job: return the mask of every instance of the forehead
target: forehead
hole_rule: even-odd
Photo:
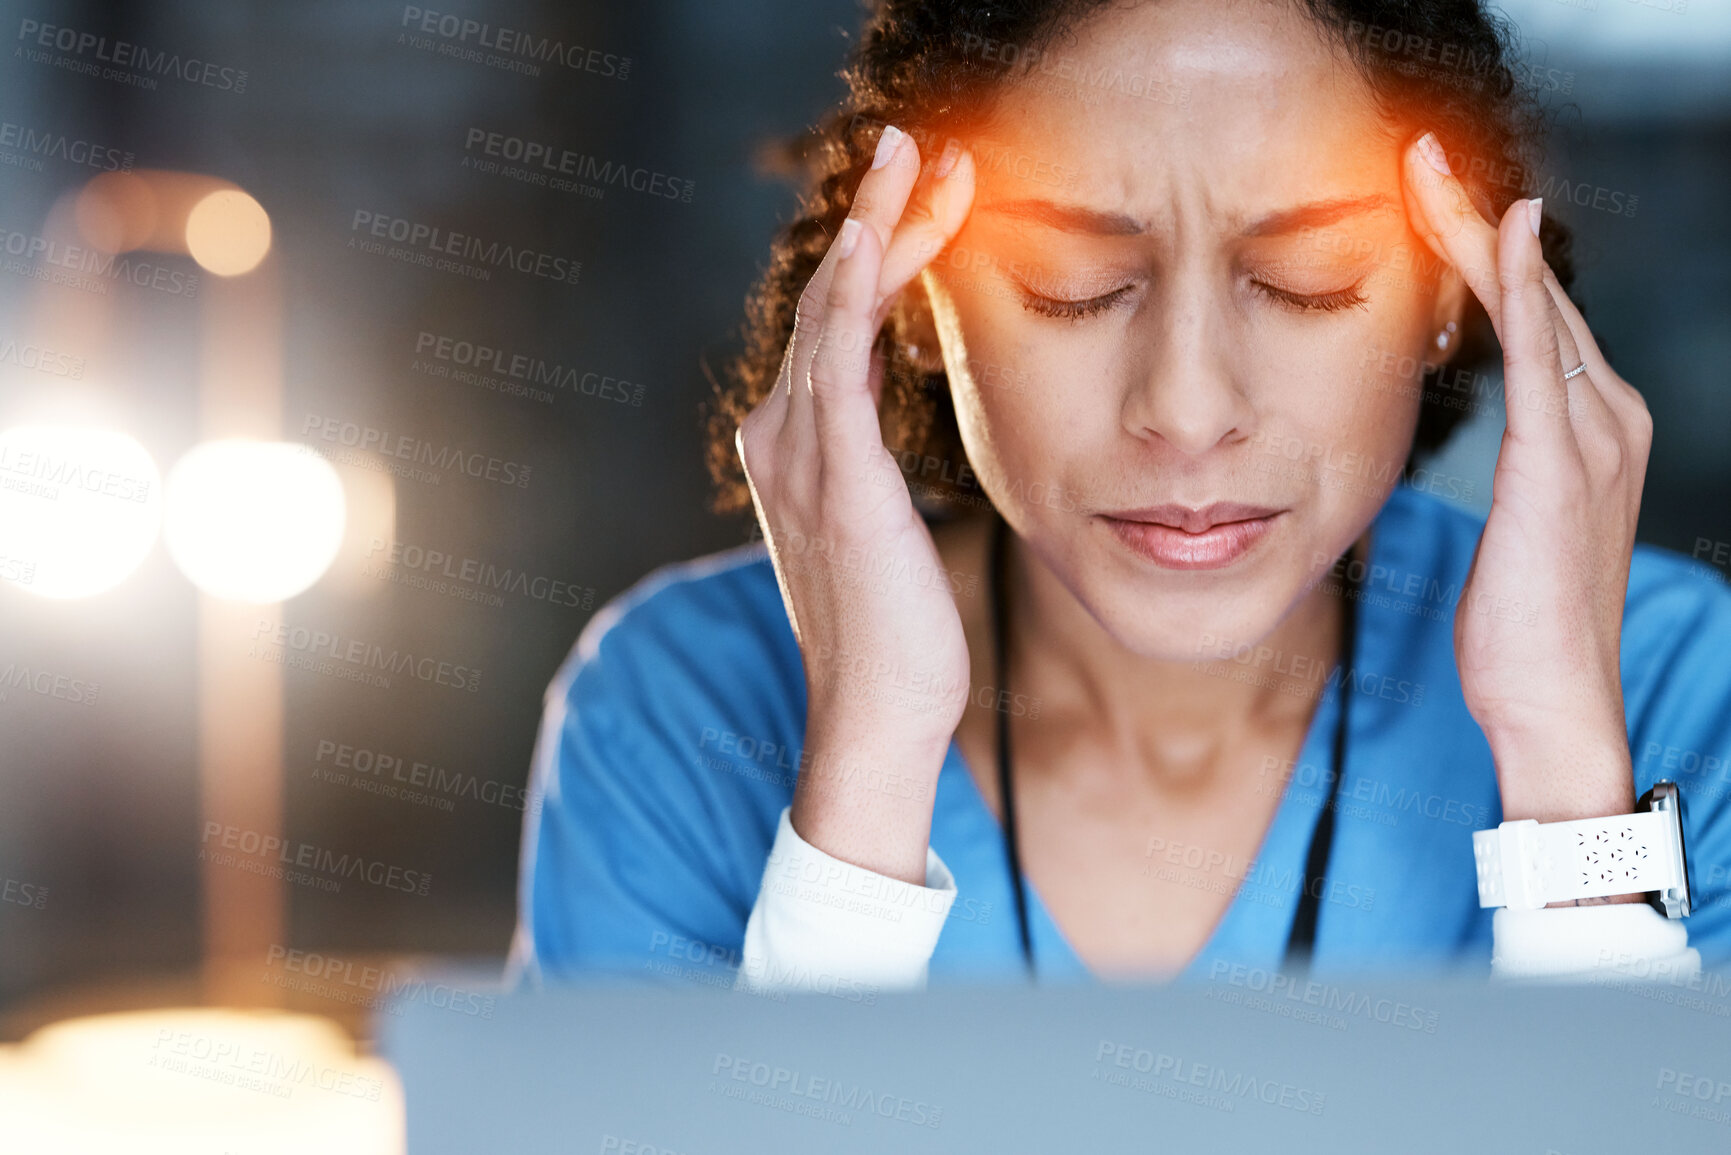
[[[1180,204],[1234,216],[1354,191],[1399,189],[1395,137],[1349,57],[1297,5],[1276,0],[1157,0],[1099,11],[1060,35],[1000,94],[976,152],[982,198],[1047,197],[1118,209],[1151,219],[1167,219]]]

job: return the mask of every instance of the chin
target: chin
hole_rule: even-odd
[[[1127,558],[1121,547],[1095,539],[1072,555],[1074,569],[1062,579],[1090,615],[1126,650],[1148,659],[1189,662],[1216,656],[1223,645],[1229,653],[1242,647],[1259,645],[1309,592],[1306,569],[1290,550],[1260,549],[1225,566],[1210,568],[1162,568],[1139,558]]]
[[[1217,659],[1258,645],[1277,628],[1293,601],[1285,590],[1267,589],[1256,606],[1209,596],[1204,592],[1179,598],[1150,612],[1146,599],[1118,593],[1089,609],[1110,635],[1129,651],[1146,658],[1177,663]]]

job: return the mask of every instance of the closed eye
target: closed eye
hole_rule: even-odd
[[[1081,300],[1048,297],[1023,289],[1023,307],[1032,312],[1051,317],[1068,320],[1079,320],[1102,312],[1120,301],[1135,286],[1125,285],[1101,295]]]
[[[1300,294],[1260,280],[1251,281],[1256,289],[1284,307],[1303,312],[1333,312],[1365,305],[1368,299],[1360,292],[1364,284],[1362,280],[1342,290],[1319,294]]]

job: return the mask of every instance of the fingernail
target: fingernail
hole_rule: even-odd
[[[886,165],[894,153],[904,133],[893,125],[887,125],[881,135],[871,167],[874,171]]]
[[[1542,198],[1532,198],[1528,203],[1528,213],[1529,223],[1534,236],[1539,237],[1542,214]]]
[[[935,179],[943,179],[949,175],[958,161],[960,154],[960,145],[956,139],[951,138],[946,144],[934,172]]]
[[[836,241],[839,258],[844,259],[849,257],[856,247],[859,238],[861,227],[860,221],[851,217],[843,222]]]
[[[1452,175],[1446,155],[1434,133],[1427,132],[1417,144],[1422,157],[1435,171],[1442,175]]]

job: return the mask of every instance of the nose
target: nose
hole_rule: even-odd
[[[1167,446],[1188,457],[1200,456],[1219,445],[1232,443],[1250,436],[1254,416],[1248,395],[1235,374],[1229,302],[1217,299],[1199,279],[1186,278],[1185,283],[1169,285],[1166,297],[1146,320],[1145,337],[1121,407],[1124,427],[1134,436]]]

